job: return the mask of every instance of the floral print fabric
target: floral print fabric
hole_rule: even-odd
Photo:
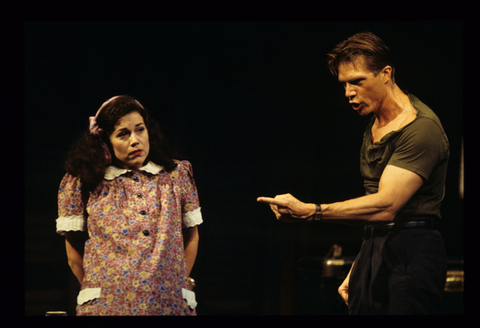
[[[195,310],[189,307],[182,295],[182,289],[190,289],[188,281],[183,245],[182,228],[193,226],[202,223],[197,192],[190,163],[186,161],[177,161],[177,167],[170,174],[151,162],[140,170],[132,171],[110,167],[101,184],[90,195],[86,208],[88,213],[87,226],[89,237],[85,245],[83,261],[85,274],[80,293],[77,308],[77,315],[196,315]],[[83,212],[85,207],[81,197],[81,186],[78,178],[66,174],[61,183],[58,196],[59,217],[57,221],[57,233],[72,230],[83,230]]]

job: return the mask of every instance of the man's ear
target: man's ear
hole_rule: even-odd
[[[391,66],[388,65],[383,68],[381,73],[382,75],[382,82],[385,84],[391,79],[393,70]]]

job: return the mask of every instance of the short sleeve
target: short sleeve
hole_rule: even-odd
[[[196,185],[193,176],[193,170],[191,164],[187,161],[181,161],[177,167],[179,171],[182,196],[182,226],[186,228],[201,224],[203,222],[199,200]]]
[[[58,192],[58,217],[56,220],[56,232],[62,235],[67,231],[85,231],[84,222],[85,224],[84,213],[84,209],[85,207],[82,200],[80,179],[68,174],[66,174],[61,181]]]
[[[388,163],[389,164],[409,170],[416,173],[426,180],[428,180],[433,169],[443,160],[448,157],[448,142],[441,128],[433,121],[427,118],[423,118],[410,126],[398,137],[395,143],[395,150]]]

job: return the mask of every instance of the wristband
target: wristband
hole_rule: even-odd
[[[322,219],[322,215],[321,208],[320,204],[316,204],[316,209],[314,217],[314,221],[320,221]]]

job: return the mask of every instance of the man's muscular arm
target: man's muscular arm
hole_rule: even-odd
[[[322,220],[342,223],[342,221],[351,222],[360,222],[364,221],[373,222],[391,222],[400,210],[423,184],[422,178],[414,172],[398,167],[391,165],[387,165],[380,179],[377,193],[364,196],[340,202],[328,204],[321,204],[322,216]],[[315,204],[311,203],[303,203],[288,193],[284,195],[279,195],[274,198],[264,197],[259,197],[256,201],[268,203],[271,207],[278,220],[287,221],[294,219],[304,219],[308,220],[315,214]]]

